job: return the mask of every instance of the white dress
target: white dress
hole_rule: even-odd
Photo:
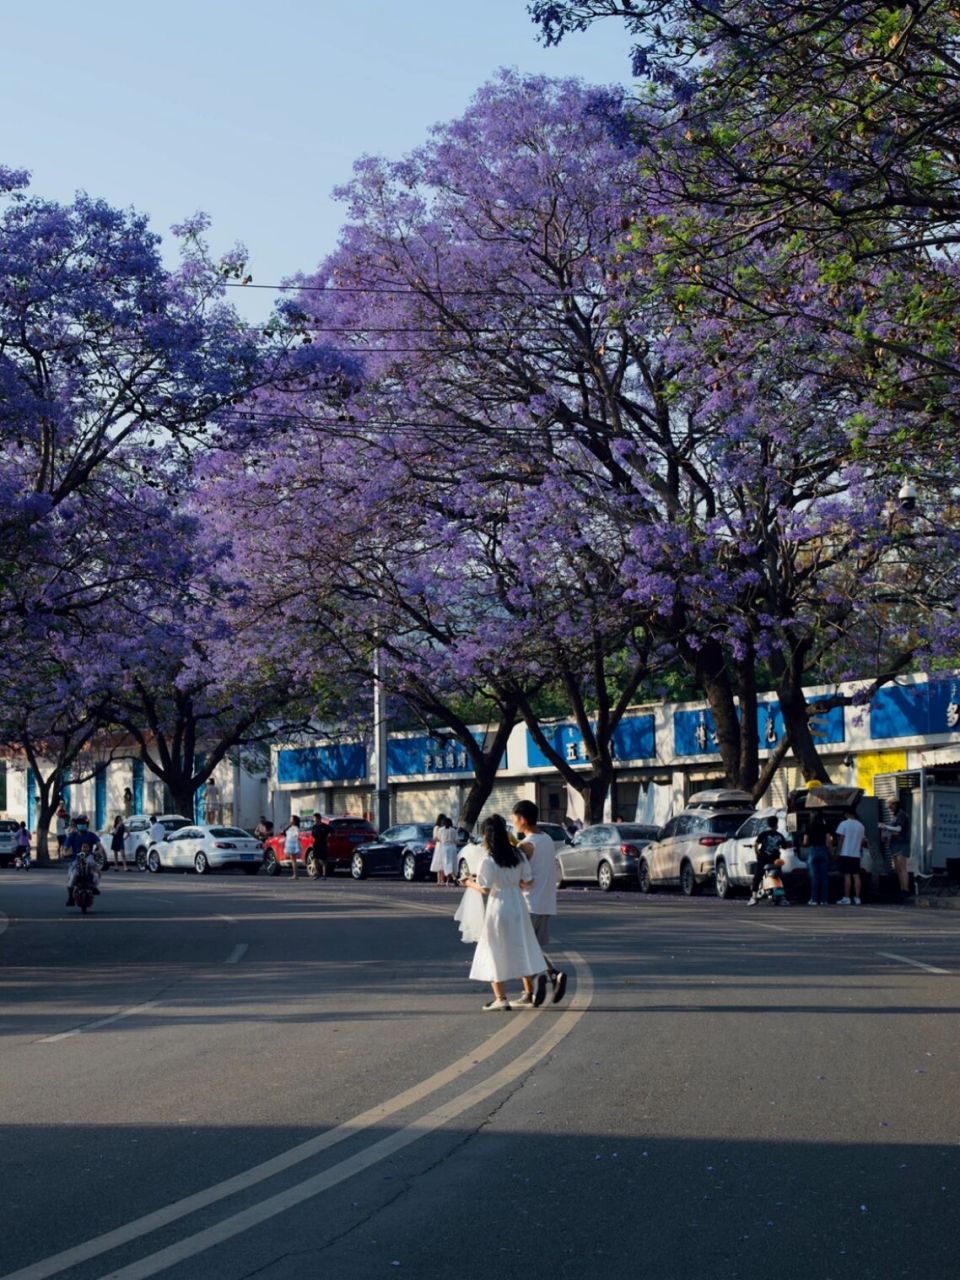
[[[454,876],[456,872],[457,854],[458,850],[456,829],[448,827],[443,829],[440,835],[439,847],[442,855],[443,863],[443,869],[447,876]]]
[[[488,854],[483,860],[477,875],[477,883],[488,890],[483,925],[469,975],[470,979],[486,982],[499,982],[545,972],[546,963],[534,932],[528,909],[520,888],[520,882],[532,880],[528,859],[522,856],[516,867],[500,868]]]
[[[478,942],[481,936],[484,922],[485,906],[484,896],[475,890],[466,889],[455,913],[454,918],[458,923],[462,942],[472,944]]]
[[[434,849],[429,870],[432,872],[440,872],[445,870],[444,849],[442,841],[442,833],[446,829],[438,826],[434,828],[433,834],[434,844]]]

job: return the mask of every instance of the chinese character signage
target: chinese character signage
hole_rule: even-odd
[[[623,718],[614,732],[612,744],[614,758],[617,762],[654,759],[655,755],[655,725],[653,715],[647,714]],[[580,731],[576,725],[565,723],[544,725],[542,730],[553,750],[571,765],[585,765],[588,761],[588,753]],[[527,763],[529,768],[549,768],[554,766],[527,730]]]
[[[471,774],[473,770],[469,754],[463,744],[452,738],[434,738],[425,736],[391,738],[388,743],[387,755],[388,763],[388,777],[404,777],[443,774]],[[477,733],[473,735],[479,745],[483,745],[483,734]],[[504,758],[499,767],[504,768],[506,763]]]

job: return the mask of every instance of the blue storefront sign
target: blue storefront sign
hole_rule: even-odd
[[[277,785],[308,785],[341,781],[359,781],[367,778],[367,759],[365,746],[361,741],[304,747],[280,749],[277,754]]]
[[[656,753],[654,715],[648,714],[623,718],[613,733],[612,752],[615,759],[622,762],[653,759]],[[565,723],[541,726],[543,734],[555,752],[570,764],[586,764],[588,760],[587,750],[581,732],[576,725]],[[527,762],[529,768],[553,768],[551,762],[527,729]]]
[[[960,681],[952,678],[905,685],[894,685],[883,688],[876,695],[870,705],[870,732],[872,738],[877,739],[960,733]]]
[[[472,774],[472,766],[468,752],[462,743],[453,739],[424,736],[390,738],[388,742],[387,757],[389,777],[405,777],[444,774]],[[483,745],[484,735],[475,732],[473,736],[478,745]],[[505,757],[498,767],[506,768]]]
[[[718,742],[713,715],[708,709],[679,710],[674,713],[674,750],[676,756],[689,756],[719,754]],[[782,738],[784,730],[782,714],[777,700],[760,703],[757,710],[757,729],[759,750],[772,750]],[[819,744],[839,743],[845,741],[845,731],[843,707],[837,706],[814,713],[810,720],[810,728],[815,742]],[[814,708],[818,702],[827,701],[825,697],[809,699],[809,705]]]
[[[674,756],[687,756],[713,754],[718,754],[718,741],[712,713],[705,708],[695,710],[679,710],[674,712]]]

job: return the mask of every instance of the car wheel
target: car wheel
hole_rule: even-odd
[[[458,878],[462,880],[469,876],[470,872],[469,865],[466,859],[462,857],[459,861],[458,868]]]
[[[601,891],[608,892],[612,890],[614,886],[614,876],[613,869],[610,863],[604,860],[599,865],[597,873],[597,882]]]
[[[305,867],[308,878],[315,879],[319,878],[320,874],[320,865],[312,849],[306,854],[305,863]]]
[[[412,882],[417,879],[417,867],[415,855],[411,852],[404,855],[402,863],[402,874],[405,881]]]
[[[733,891],[725,861],[724,859],[719,859],[716,865],[716,891],[718,898],[725,899],[732,897]]]
[[[361,853],[355,852],[352,857],[350,867],[351,876],[355,880],[362,880],[366,878],[367,872],[364,860]]]
[[[150,849],[146,856],[146,865],[148,871],[155,874],[159,874],[163,869],[161,860],[159,854],[156,849]]]
[[[263,869],[267,875],[276,876],[280,872],[280,867],[275,854],[272,850],[268,850],[264,858]]]
[[[684,896],[694,896],[697,892],[698,887],[694,874],[692,864],[686,860],[681,864],[680,871],[680,887],[681,891]]]
[[[135,862],[138,869],[143,872],[148,871],[147,856],[147,849],[143,847],[138,847],[135,853]]]
[[[645,858],[641,858],[638,864],[638,886],[641,893],[649,894],[653,892],[653,884],[651,876],[649,864]]]
[[[209,873],[210,867],[206,853],[201,850],[196,854],[194,863],[195,869],[198,875],[203,875]]]

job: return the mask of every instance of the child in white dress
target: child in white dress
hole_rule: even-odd
[[[521,1001],[526,1007],[534,1007],[534,975],[542,974],[546,967],[542,952],[536,938],[522,889],[532,884],[532,875],[526,857],[510,843],[503,818],[496,814],[481,825],[482,842],[486,852],[476,876],[466,879],[467,889],[485,896],[485,913],[469,976],[472,980],[491,982],[494,998],[482,1007],[486,1010],[511,1010],[503,983],[522,977],[525,995],[530,997]]]

